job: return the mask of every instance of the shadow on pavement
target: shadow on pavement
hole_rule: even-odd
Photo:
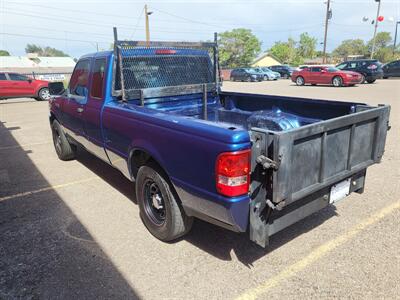
[[[31,190],[35,190],[50,186],[23,149],[18,147],[18,143],[12,136],[9,130],[0,121],[0,147],[14,147],[0,150],[0,299],[138,299],[139,297],[73,213],[66,205],[61,197],[53,190],[43,192],[20,197],[4,198],[8,196]]]
[[[219,259],[228,261],[232,260],[231,252],[233,251],[240,262],[247,266],[251,266],[255,261],[273,251],[296,237],[318,226],[328,219],[336,215],[335,206],[330,206],[294,225],[293,225],[272,237],[269,245],[265,250],[249,240],[248,233],[239,234],[219,227],[200,220],[196,220],[190,233],[179,240],[185,240],[197,247]],[[134,188],[134,184],[125,178],[120,172],[83,149],[78,152],[78,160],[86,167],[98,175],[104,180],[122,193],[136,204]]]

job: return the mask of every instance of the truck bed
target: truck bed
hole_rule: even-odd
[[[268,242],[268,237],[312,213],[317,211],[330,203],[330,190],[332,186],[345,180],[351,181],[350,192],[362,192],[367,167],[380,161],[383,155],[390,110],[389,106],[372,107],[362,103],[330,101],[276,96],[233,93],[220,93],[220,99],[209,97],[207,108],[207,121],[203,117],[203,105],[200,98],[194,97],[183,105],[182,100],[155,104],[162,111],[186,117],[198,122],[202,122],[232,130],[247,130],[251,138],[252,146],[252,180],[250,194],[250,238],[264,247]],[[268,167],[259,166],[268,161]],[[270,207],[266,206],[269,201]]]

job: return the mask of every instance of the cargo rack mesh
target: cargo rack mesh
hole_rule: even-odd
[[[135,99],[140,99],[140,104],[143,106],[146,98],[153,98],[188,94],[203,93],[203,97],[206,105],[208,92],[217,92],[220,87],[220,73],[218,61],[217,33],[214,34],[214,42],[190,42],[132,41],[118,40],[117,29],[114,27],[114,38],[113,95],[124,101]]]

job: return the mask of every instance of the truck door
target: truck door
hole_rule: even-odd
[[[92,74],[89,91],[88,100],[84,108],[83,114],[85,135],[88,141],[86,148],[97,156],[107,161],[108,160],[104,147],[101,124],[101,115],[103,104],[105,100],[105,82],[107,59],[104,57],[94,59],[92,66]]]
[[[86,58],[78,62],[71,77],[67,96],[63,108],[62,123],[67,133],[80,143],[85,144],[85,139],[83,127],[83,115],[85,104],[87,103],[88,93],[88,86],[90,67],[90,59]]]

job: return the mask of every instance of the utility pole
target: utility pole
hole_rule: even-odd
[[[396,50],[397,34],[398,26],[400,23],[400,21],[397,21],[396,24],[396,26],[394,38],[393,53],[394,54]]]
[[[375,26],[373,40],[372,48],[371,53],[370,59],[372,59],[375,51],[376,34],[377,32],[378,23],[378,19],[380,12],[381,0],[375,0],[375,2],[378,2],[377,15],[375,21]]]
[[[152,13],[153,12],[149,12],[147,8],[147,3],[144,8],[145,12],[145,20],[146,36],[146,46],[149,47],[150,45],[150,38],[149,21],[149,17]]]
[[[327,7],[326,11],[325,28],[324,39],[323,56],[323,64],[327,63],[326,62],[326,53],[327,37],[328,29],[329,19],[331,18],[332,14],[330,7],[330,0],[327,0]]]

